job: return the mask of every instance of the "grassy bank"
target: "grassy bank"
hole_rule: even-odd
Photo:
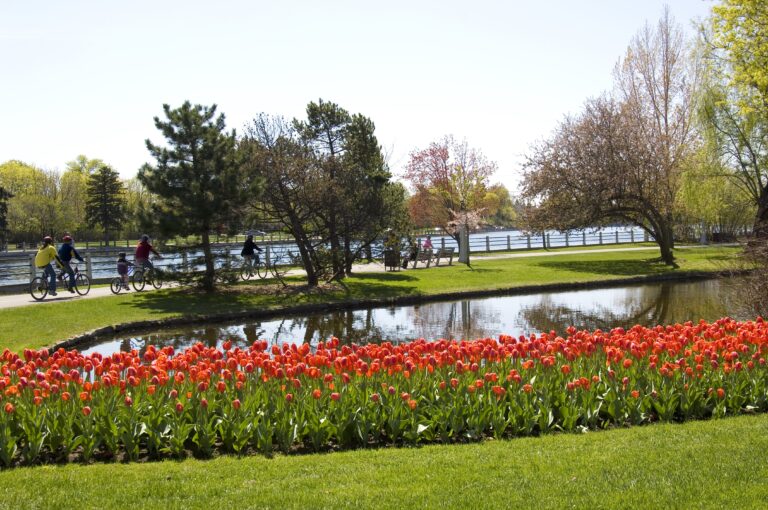
[[[712,247],[678,250],[679,269],[673,269],[654,260],[658,253],[656,247],[641,251],[585,253],[478,260],[469,267],[458,264],[452,266],[384,273],[362,273],[337,286],[307,293],[300,287],[275,295],[264,282],[236,286],[211,296],[183,289],[171,289],[149,293],[134,293],[102,298],[43,304],[0,310],[0,348],[20,349],[26,347],[40,347],[105,325],[196,314],[211,314],[244,310],[280,308],[299,304],[341,302],[375,298],[387,299],[403,296],[427,296],[437,294],[521,287],[535,285],[597,281],[695,271],[718,271],[738,267],[739,248]]]
[[[768,445],[768,415],[759,415],[673,425],[667,424],[573,435],[566,434],[462,445],[355,451],[318,455],[237,458],[223,457],[209,461],[188,460],[179,462],[50,466],[14,469],[0,473],[3,490],[0,508],[53,508],[76,505],[82,508],[340,508],[626,508],[765,508],[768,503],[768,462],[763,454]]]

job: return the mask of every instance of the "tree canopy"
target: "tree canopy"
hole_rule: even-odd
[[[0,185],[0,250],[5,247],[7,240],[7,223],[8,201],[13,195]]]
[[[697,71],[686,56],[681,32],[666,9],[655,29],[647,24],[632,41],[616,69],[616,93],[587,101],[583,112],[562,122],[551,138],[535,146],[528,156],[524,184],[524,196],[534,205],[527,214],[528,225],[536,230],[582,228],[614,222],[621,222],[638,225],[652,235],[660,247],[661,259],[668,264],[673,264],[675,201],[685,163],[696,146],[696,133],[693,127],[693,100],[697,83]]]
[[[167,104],[163,105],[165,120],[155,117],[155,126],[164,135],[166,146],[156,145],[147,139],[146,146],[155,160],[155,165],[146,164],[139,170],[138,179],[151,192],[157,195],[157,200],[147,210],[148,216],[147,220],[165,234],[196,235],[200,237],[204,256],[205,270],[201,283],[206,290],[213,289],[215,273],[214,255],[211,248],[210,233],[217,227],[235,221],[244,204],[254,193],[253,183],[243,178],[236,148],[235,132],[226,132],[225,118],[223,114],[216,116],[216,105],[211,106],[193,105],[188,100],[174,110]]]
[[[490,179],[497,169],[496,163],[488,160],[480,150],[470,147],[466,140],[458,141],[449,135],[423,149],[411,152],[404,176],[414,188],[414,194],[409,205],[410,212],[415,223],[420,225],[439,226],[453,236],[462,247],[459,232],[462,228],[469,230],[476,228],[484,219],[492,214],[491,208],[499,204],[498,196],[489,193]]]
[[[701,111],[705,135],[718,149],[723,162],[737,185],[749,195],[756,206],[754,232],[760,238],[768,238],[768,34],[768,6],[764,1],[746,0],[724,0],[722,4],[714,7],[710,25],[704,34],[708,73]]]
[[[104,233],[105,242],[109,241],[109,233],[119,231],[125,216],[125,206],[124,189],[118,173],[106,164],[101,164],[95,171],[88,176],[87,187],[86,213],[89,226],[93,227],[98,225]]]
[[[351,115],[335,103],[321,101],[307,105],[307,119],[288,122],[281,118],[262,114],[252,121],[242,145],[248,156],[250,171],[264,181],[264,192],[256,205],[265,220],[275,221],[295,238],[310,286],[318,285],[321,279],[338,279],[350,274],[353,262],[381,236],[386,228],[398,225],[405,216],[403,187],[391,182],[375,133],[375,125],[366,117],[359,114]]]

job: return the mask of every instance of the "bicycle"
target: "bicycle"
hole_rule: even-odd
[[[265,263],[264,267],[264,271],[267,272],[268,271],[273,277],[277,279],[284,284],[283,277],[286,273],[288,269],[288,264],[285,264],[283,261],[284,256],[277,255],[275,254],[271,259],[269,264]]]
[[[127,283],[124,283],[122,277],[118,276],[113,278],[110,283],[110,289],[113,294],[119,294],[121,290],[129,290],[129,287]],[[133,276],[134,272],[134,266],[129,266],[127,275],[129,279]]]
[[[49,294],[47,277],[43,271],[42,276],[35,277],[30,283],[29,291],[32,297],[37,301],[43,300]],[[77,265],[73,265],[72,269],[75,275],[74,281],[72,287],[78,295],[83,296],[89,293],[91,284],[88,276],[80,272]],[[69,289],[69,274],[61,268],[56,275],[57,280],[63,282],[61,283]]]
[[[250,263],[246,260],[243,264],[240,272],[240,276],[243,281],[247,281],[256,276],[262,279],[266,278],[268,273],[267,268],[261,257],[257,257],[256,260]]]
[[[136,266],[130,280],[135,291],[142,291],[148,283],[156,289],[159,289],[164,285],[159,271],[152,266],[145,268],[138,266]]]

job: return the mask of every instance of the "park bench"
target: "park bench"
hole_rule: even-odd
[[[385,249],[384,252],[384,264],[386,270],[394,271],[400,269],[401,260],[401,256],[399,251],[391,249]]]
[[[419,262],[425,263],[427,269],[429,268],[433,257],[433,249],[428,249],[424,250],[419,250],[413,262],[414,270]]]
[[[452,265],[452,260],[455,248],[453,247],[443,248],[437,249],[434,255],[435,265],[439,265],[441,259],[448,259],[448,265]]]

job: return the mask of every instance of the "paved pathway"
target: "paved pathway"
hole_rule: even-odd
[[[59,288],[57,296],[48,296],[41,302],[34,301],[28,293],[22,294],[16,294],[0,295],[0,309],[33,305],[41,303],[64,302],[80,299],[89,299],[99,297],[113,296],[108,285],[98,287],[92,287],[88,295],[82,296],[71,294],[65,289]],[[595,253],[625,251],[657,250],[657,247],[626,247],[622,248],[586,249],[579,250],[575,249],[564,250],[560,249],[552,251],[522,252],[479,255],[472,255],[471,260],[511,258],[519,258],[535,256],[553,256],[569,254]],[[385,270],[383,264],[377,262],[369,264],[355,266],[355,271],[359,273],[370,272],[381,272]],[[141,292],[150,292],[155,291],[146,289]],[[128,293],[136,293],[132,288]],[[295,271],[294,275],[302,272]],[[687,248],[683,246],[675,249]]]

